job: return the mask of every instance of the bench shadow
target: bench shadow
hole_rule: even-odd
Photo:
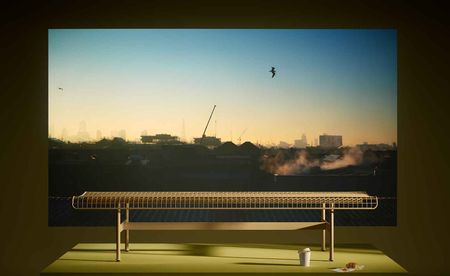
[[[115,251],[115,249],[72,249],[69,251],[87,252],[108,252]],[[132,251],[187,251],[189,250],[183,249],[132,249]],[[120,249],[122,250],[123,253],[124,251],[124,249]]]
[[[176,254],[166,254],[150,252],[146,253],[133,253],[134,250],[130,250],[129,252],[122,252],[122,254],[130,254],[149,255],[176,255],[181,256],[179,255],[186,256],[204,256],[209,257],[228,258],[251,259],[257,259],[276,260],[295,261],[299,259],[289,258],[280,258],[260,257],[255,257],[235,256],[223,256],[211,254],[212,255],[206,255],[192,254],[191,252],[187,252]],[[321,261],[326,261],[324,260],[318,260]],[[144,251],[146,250],[141,250]]]
[[[86,262],[84,261],[93,262],[116,262],[118,261],[111,259],[112,260],[107,260],[101,259],[103,260],[87,259],[82,259],[66,258],[61,258],[58,260],[69,261],[81,261]]]
[[[270,263],[265,263],[249,262],[238,262],[240,263],[236,263],[234,264],[245,265],[261,265],[278,266],[301,266],[298,264],[286,264]]]

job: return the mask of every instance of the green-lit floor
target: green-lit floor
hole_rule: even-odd
[[[256,244],[158,244],[152,243],[130,244],[130,252],[122,251],[121,262],[115,262],[115,243],[91,244],[80,243],[46,268],[42,273],[116,273],[120,272],[127,273],[141,272],[158,274],[163,273],[275,273],[326,272],[336,273],[330,269],[338,267],[344,267],[346,263],[352,262],[365,265],[364,269],[358,272],[406,272],[402,267],[378,250],[368,245],[337,245],[335,249],[335,262],[328,262],[329,251],[322,252],[319,246],[304,245]],[[310,267],[300,267],[297,249],[310,247],[312,251]]]

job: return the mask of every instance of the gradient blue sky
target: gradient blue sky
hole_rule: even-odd
[[[181,136],[184,120],[186,141],[201,135],[213,105],[218,105],[207,134],[236,142],[240,134],[247,129],[242,139],[265,144],[283,141],[291,143],[305,133],[310,143],[322,133],[343,135],[343,144],[352,145],[366,141],[370,143],[391,143],[397,141],[397,58],[396,31],[391,29],[375,30],[355,29],[351,30],[329,29],[264,30],[140,29],[50,29],[49,35],[49,131],[51,136],[60,138],[65,128],[66,139],[74,140],[81,121],[85,122],[90,136],[95,139],[97,130],[107,137],[115,130],[125,129],[129,140],[136,140],[145,129],[148,134],[165,133]],[[270,66],[276,67],[277,75],[271,79]],[[57,87],[64,87],[63,93]]]

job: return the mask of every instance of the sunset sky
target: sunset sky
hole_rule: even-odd
[[[217,106],[206,135],[215,135],[225,141],[232,140],[236,143],[241,133],[246,130],[241,140],[269,144],[284,141],[291,144],[305,132],[309,144],[322,133],[343,135],[343,144],[350,145],[362,143],[391,143],[397,141],[397,58],[396,31],[391,29],[374,30],[356,29],[351,30],[329,29],[261,29],[255,30],[176,29],[50,29],[48,51],[49,65],[49,136],[75,141],[82,121],[93,141],[97,138],[97,131],[101,131],[101,136],[110,137],[113,133],[124,129],[128,140],[137,140],[144,130],[149,134],[166,133],[182,137],[189,141],[201,135],[213,106]],[[276,67],[277,75],[271,79],[270,66]]]

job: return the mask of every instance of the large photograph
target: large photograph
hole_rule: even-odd
[[[88,192],[355,192],[364,191],[379,198],[376,210],[342,210],[334,221],[337,226],[396,226],[397,186],[397,32],[392,29],[49,29],[48,34],[48,207],[48,226],[113,226],[116,219],[102,210],[83,211],[73,208],[72,197]],[[318,210],[272,209],[255,210],[211,209],[198,210],[175,208],[170,210],[131,210],[129,216],[134,221],[159,222],[230,222],[234,221],[259,222],[317,221],[322,218]]]

